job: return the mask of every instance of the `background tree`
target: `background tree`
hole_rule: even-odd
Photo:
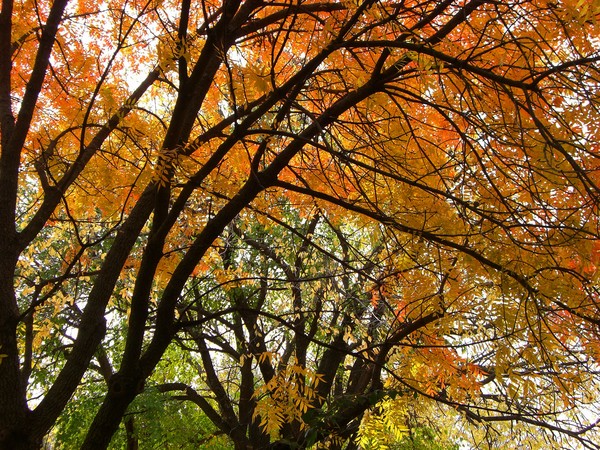
[[[342,2],[312,1],[171,1],[40,2],[3,0],[0,15],[0,346],[0,447],[37,448],[91,377],[108,379],[82,447],[106,448],[135,398],[150,384],[181,383],[175,372],[168,379],[152,378],[174,341],[199,359],[207,384],[214,398],[196,397],[204,414],[237,442],[305,446],[312,442],[352,445],[365,411],[380,415],[385,402],[413,396],[437,401],[492,433],[497,423],[548,431],[547,438],[596,448],[599,341],[598,276],[598,26],[599,2],[570,0]],[[240,355],[225,380],[219,364]],[[238,398],[230,387],[240,382]]]

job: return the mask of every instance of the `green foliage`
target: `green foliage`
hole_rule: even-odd
[[[173,399],[170,394],[160,393],[154,389],[148,389],[131,404],[123,420],[133,420],[134,437],[138,440],[140,449],[186,449],[190,450],[199,448],[219,450],[231,448],[231,443],[227,437],[216,432],[215,427],[194,404]],[[52,436],[54,448],[67,450],[81,447],[87,431],[101,400],[100,396],[86,396],[70,403],[62,416]],[[126,448],[127,434],[123,422],[112,440],[109,448],[116,450]]]
[[[388,448],[391,450],[459,450],[459,444],[450,444],[439,441],[439,436],[432,428],[420,427],[422,428],[411,429],[408,434],[396,442],[390,444]]]
[[[96,386],[93,384],[88,387],[97,392],[88,390],[83,394],[78,393],[68,404],[58,420],[56,425],[49,438],[55,448],[60,449],[79,448],[83,441],[88,428],[92,421],[97,409],[101,403],[102,398],[95,388]]]

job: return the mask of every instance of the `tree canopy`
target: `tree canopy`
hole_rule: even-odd
[[[600,0],[280,0],[104,0],[99,2],[2,0],[0,24],[0,449],[30,449],[66,445],[99,450],[117,442],[134,450],[144,438],[192,448],[227,445],[236,448],[456,448],[457,444],[496,448],[600,448],[600,268],[600,50]],[[171,424],[138,426],[148,420],[144,410],[170,416]]]

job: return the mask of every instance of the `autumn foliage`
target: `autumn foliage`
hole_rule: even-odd
[[[3,0],[0,15],[0,449],[35,449],[44,445],[107,448],[121,426],[128,449],[138,447],[144,416],[134,405],[146,396],[187,405],[188,420],[211,424],[204,435],[184,444],[196,449],[218,435],[234,448],[377,448],[405,438],[435,440],[448,448],[459,443],[482,448],[599,447],[600,393],[600,126],[600,0],[367,0],[363,1],[163,0],[47,1]],[[79,441],[72,430],[75,424],[84,430]],[[73,425],[70,414],[88,417]]]

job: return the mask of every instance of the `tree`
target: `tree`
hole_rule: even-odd
[[[3,0],[0,15],[0,352],[0,448],[38,448],[87,380],[107,376],[102,398],[82,447],[106,448],[133,401],[142,393],[170,346],[177,342],[193,356],[198,351],[214,400],[184,388],[220,430],[241,421],[247,426],[236,442],[284,445],[352,441],[366,411],[376,411],[387,397],[432,399],[491,432],[501,423],[548,431],[547,437],[595,449],[600,320],[597,264],[600,256],[598,221],[598,43],[600,4],[594,0],[302,1],[110,0],[92,5],[70,1],[38,2]],[[238,399],[210,374],[221,362],[211,346],[239,358],[226,384],[241,382]],[[288,410],[271,429],[262,401],[283,412],[285,396],[275,395],[281,386],[292,386],[302,417]],[[184,387],[164,381],[162,389]],[[240,405],[253,405],[252,418]],[[260,352],[243,347],[258,343]],[[275,347],[285,337],[292,344]]]

